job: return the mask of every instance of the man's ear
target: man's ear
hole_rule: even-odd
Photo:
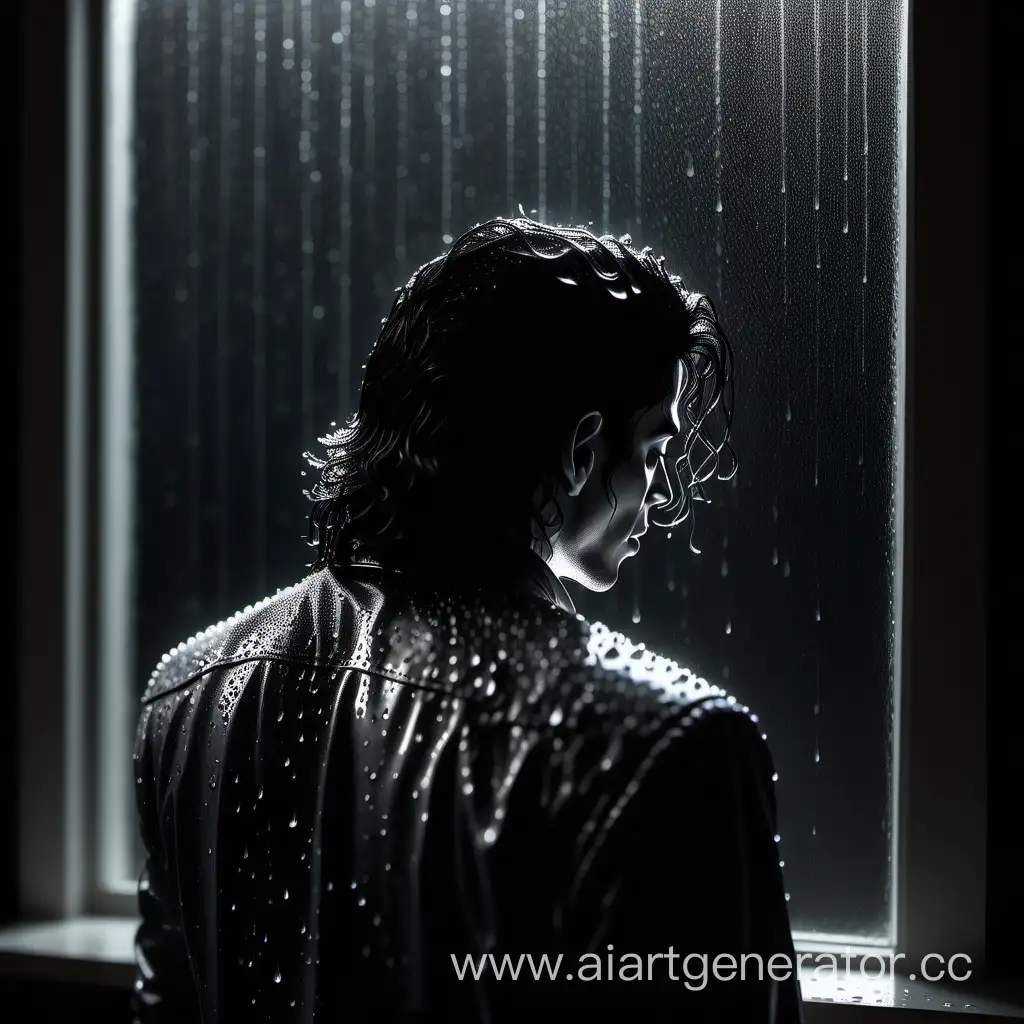
[[[563,469],[566,479],[566,491],[571,496],[578,495],[592,472],[595,460],[594,448],[587,446],[600,430],[604,420],[599,412],[593,411],[584,415],[579,421],[575,429],[570,447],[563,461]]]

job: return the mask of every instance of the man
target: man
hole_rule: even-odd
[[[754,720],[713,685],[576,614],[562,579],[599,592],[609,588],[649,527],[681,523],[727,447],[732,354],[708,298],[687,292],[649,251],[584,231],[500,218],[473,228],[402,288],[368,359],[358,413],[324,443],[311,521],[319,556],[303,581],[191,639],[163,657],[146,692],[135,754],[139,812],[148,856],[140,890],[136,1010],[139,1021],[502,1020],[550,1007],[638,1012],[641,1019],[799,1021],[801,1007],[777,853],[771,760]],[[724,436],[714,441],[708,420],[724,411]]]

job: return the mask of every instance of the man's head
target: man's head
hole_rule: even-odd
[[[486,548],[505,542],[534,546],[556,574],[598,591],[614,584],[621,561],[639,547],[631,538],[651,524],[670,526],[685,520],[728,446],[732,353],[708,298],[685,290],[648,249],[636,253],[628,238],[596,237],[586,230],[499,218],[466,231],[446,254],[421,267],[399,292],[368,359],[357,412],[344,428],[323,439],[329,458],[309,461],[323,472],[309,497],[316,502],[310,519],[319,554],[315,567],[342,560],[359,544],[400,544],[427,559],[440,552],[447,562],[486,558]],[[724,414],[722,438],[714,442],[707,432],[707,417],[718,405]]]

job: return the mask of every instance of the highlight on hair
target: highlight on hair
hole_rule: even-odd
[[[628,458],[634,440],[625,428],[659,397],[650,390],[656,371],[678,360],[683,366],[681,451],[672,457],[676,489],[650,523],[670,529],[690,517],[693,552],[693,501],[707,501],[703,486],[713,476],[732,478],[738,463],[729,443],[733,394],[733,354],[710,297],[687,290],[648,246],[638,253],[628,235],[596,237],[584,228],[546,224],[523,217],[485,221],[462,234],[445,253],[420,267],[397,293],[366,363],[358,409],[341,428],[317,440],[327,449],[326,459],[303,453],[321,478],[305,495],[312,501],[309,544],[319,549],[313,570],[341,560],[364,543],[417,539],[423,545],[439,528],[492,536],[495,523],[528,540],[559,529],[554,434],[571,426],[586,409],[601,408],[621,463]],[[473,478],[474,506],[458,505],[469,466],[500,466]],[[723,425],[715,440],[707,424],[716,408]],[[723,451],[730,457],[729,472],[721,473]],[[609,472],[604,486],[615,501]],[[543,518],[552,502],[555,516]]]

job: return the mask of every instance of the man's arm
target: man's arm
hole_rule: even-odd
[[[572,945],[582,945],[601,958],[603,981],[572,982],[572,995],[604,1005],[620,1003],[688,1020],[733,1020],[761,1024],[794,1024],[801,1020],[801,1000],[776,841],[776,816],[772,760],[758,728],[746,715],[730,709],[707,709],[689,724],[665,735],[633,774],[632,795],[609,812],[598,847],[580,861]],[[608,984],[609,955],[617,982]],[[636,980],[637,958],[642,962],[642,980]],[[581,961],[596,968],[594,955]]]
[[[149,733],[155,726],[147,709],[141,722],[136,747],[137,801],[140,829],[146,852],[145,866],[140,879],[138,897],[141,922],[135,940],[136,978],[132,1001],[134,1024],[161,1024],[172,1021],[178,1024],[201,1020],[197,991],[182,928],[176,882],[162,843],[160,826],[161,802],[159,796],[158,762],[151,750],[156,739]]]

